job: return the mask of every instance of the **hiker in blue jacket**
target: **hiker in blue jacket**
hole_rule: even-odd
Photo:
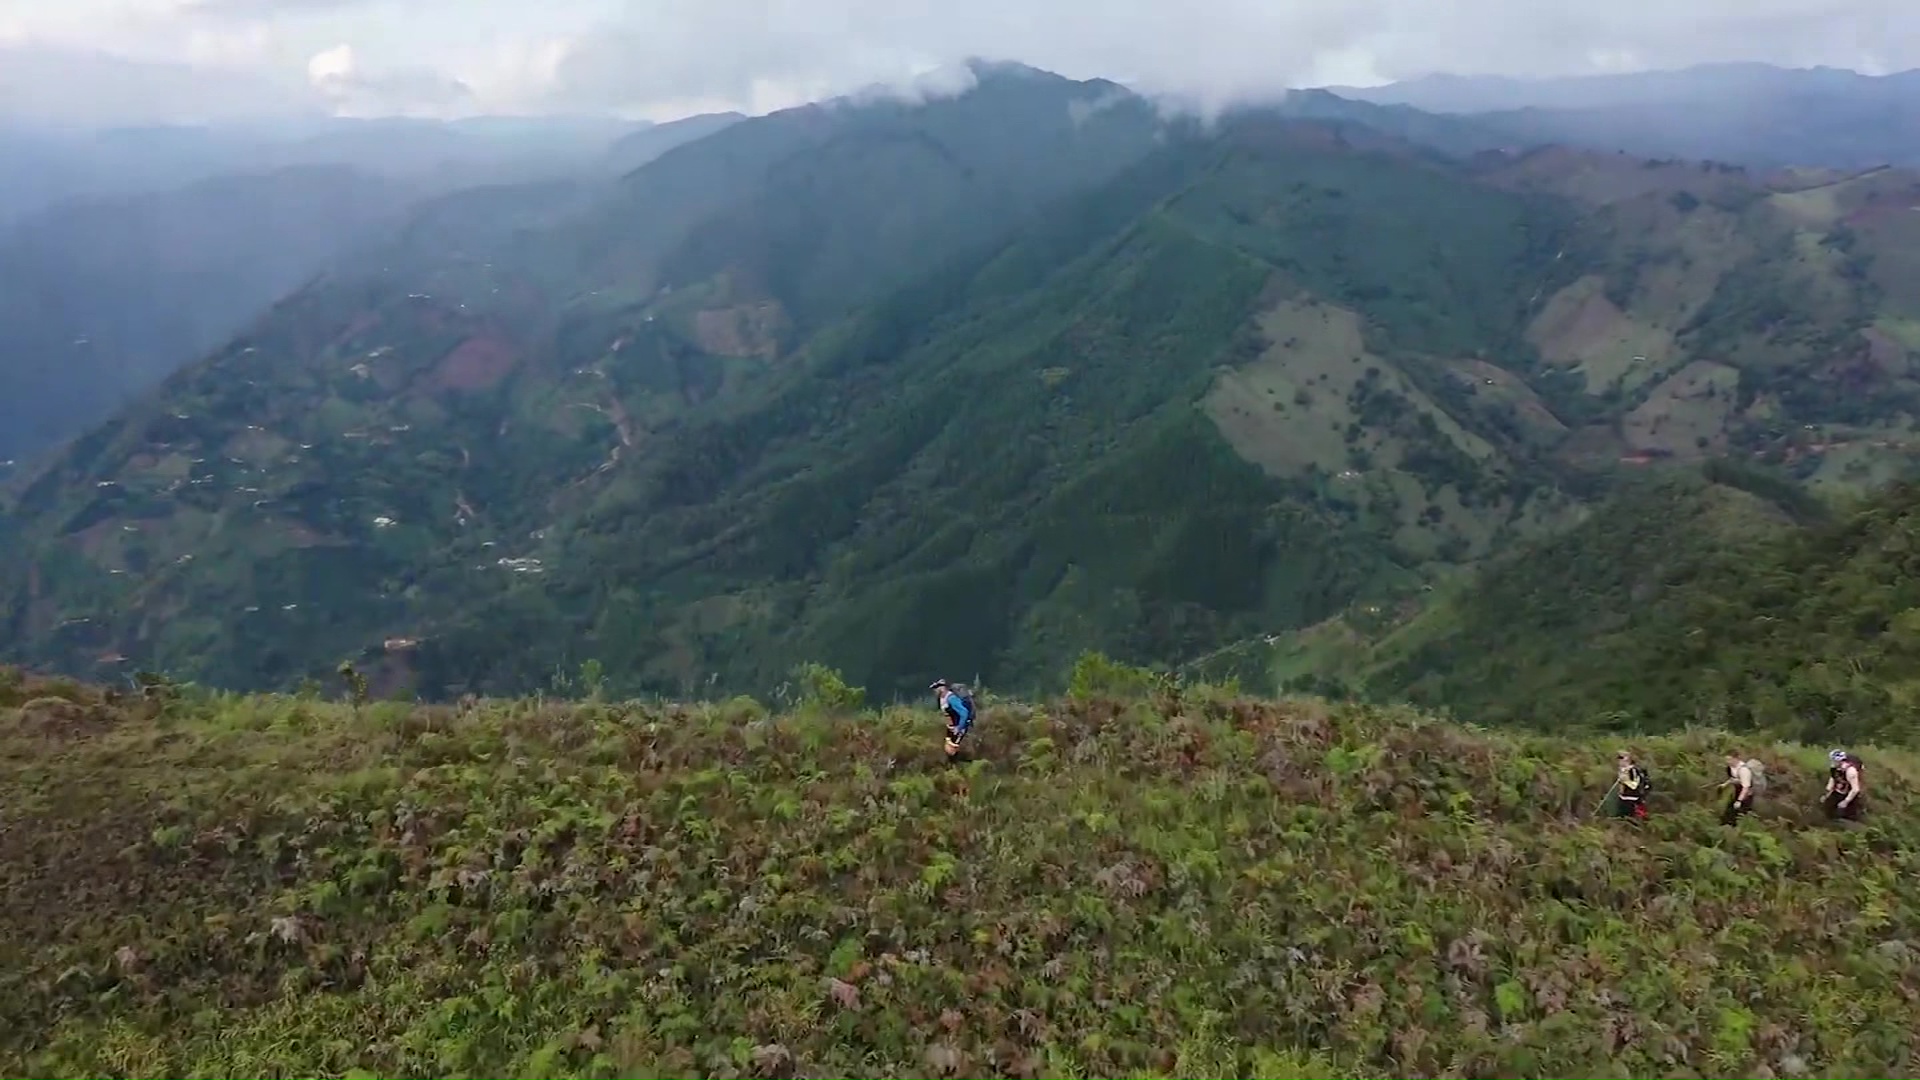
[[[947,718],[947,732],[945,742],[945,751],[949,761],[959,753],[961,744],[970,730],[977,714],[971,694],[962,685],[951,683],[945,679],[937,679],[928,687],[935,692],[937,703]]]

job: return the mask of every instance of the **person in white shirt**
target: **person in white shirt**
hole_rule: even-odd
[[[1726,756],[1727,779],[1719,786],[1732,789],[1721,819],[1724,825],[1734,825],[1741,815],[1751,812],[1757,791],[1753,763],[1731,753]]]

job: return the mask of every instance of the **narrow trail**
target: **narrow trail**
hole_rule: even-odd
[[[1770,189],[1777,194],[1799,194],[1819,191],[1848,184],[1889,171],[1894,167],[1890,165],[1878,165],[1858,171],[1837,179],[1815,183],[1799,187],[1782,187]]]
[[[569,407],[589,410],[598,413],[614,424],[619,444],[612,447],[606,460],[596,469],[596,473],[603,473],[612,469],[619,461],[623,450],[631,448],[635,440],[631,419],[624,406],[617,396],[609,393],[607,406],[592,402],[573,402]]]

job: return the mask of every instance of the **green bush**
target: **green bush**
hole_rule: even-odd
[[[840,672],[820,664],[808,662],[797,666],[792,673],[792,679],[798,689],[798,703],[802,709],[833,713],[857,712],[865,706],[865,690],[859,687],[849,686]]]
[[[1082,652],[1073,667],[1068,682],[1068,696],[1081,702],[1100,696],[1127,698],[1141,697],[1155,689],[1159,681],[1155,673],[1144,668],[1122,664],[1097,651]]]

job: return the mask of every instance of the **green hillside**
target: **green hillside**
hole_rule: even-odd
[[[1842,741],[1869,733],[1911,740],[1920,662],[1913,550],[1920,538],[1920,489],[1907,482],[1830,508],[1772,474],[1718,465],[1705,477],[1677,475],[1634,484],[1598,508],[1578,528],[1517,550],[1462,587],[1440,593],[1410,618],[1364,626],[1343,616],[1281,643],[1271,656],[1281,681],[1453,709],[1486,721],[1658,731],[1699,724],[1820,741]]]
[[[500,700],[441,707],[205,694],[163,686],[113,702],[77,685],[7,678],[0,701],[0,1070],[12,1075],[1025,1076],[1891,1076],[1911,1071],[1920,1031],[1915,806],[1920,761],[1869,746],[1870,818],[1844,829],[1818,818],[1822,749],[1740,743],[1707,731],[1635,744],[1661,787],[1644,825],[1596,819],[1614,744],[1477,732],[1400,712],[1243,698],[1201,687],[1148,701],[1098,694],[1036,706],[989,702],[972,763],[945,766],[931,709],[852,712],[831,678],[776,717],[749,701],[696,705]],[[1757,814],[1728,831],[1711,802],[1719,755],[1732,747],[1765,761],[1771,784]]]
[[[1087,647],[1157,666],[1423,595],[1422,588],[1578,522],[1621,473],[1653,463],[1766,458],[1817,489],[1870,490],[1903,472],[1915,417],[1915,177],[1895,171],[1816,181],[1604,154],[1488,151],[1465,123],[1302,96],[1281,110],[1241,110],[1210,126],[1167,121],[1116,86],[1002,67],[967,94],[922,105],[836,102],[739,122],[660,156],[603,199],[582,188],[490,189],[438,203],[389,243],[275,307],[244,335],[15,486],[0,655],[74,673],[150,668],[237,688],[287,688],[354,656],[382,691],[523,693],[596,659],[622,693],[773,692],[796,662],[821,659],[883,695],[959,670],[1003,687],[1040,687]]]

